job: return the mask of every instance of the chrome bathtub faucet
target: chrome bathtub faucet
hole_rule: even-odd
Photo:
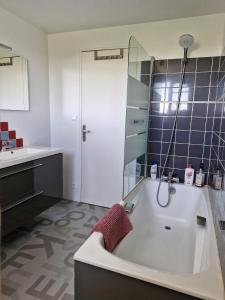
[[[172,172],[170,172],[169,171],[168,176],[162,175],[161,179],[163,180],[161,181],[165,181],[169,183],[179,183],[179,178],[178,176],[174,177]]]

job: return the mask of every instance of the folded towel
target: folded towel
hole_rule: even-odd
[[[101,232],[103,235],[106,250],[112,252],[117,245],[133,228],[133,227],[123,207],[124,206],[118,205],[120,204],[115,204],[94,226],[92,230],[92,232],[97,231],[97,232]]]

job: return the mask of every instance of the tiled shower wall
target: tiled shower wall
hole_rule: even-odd
[[[183,181],[184,175],[184,170],[187,164],[190,162],[197,171],[201,161],[205,166],[206,180],[208,181],[213,170],[210,164],[210,159],[215,167],[218,162],[217,157],[213,154],[212,145],[219,145],[218,139],[216,141],[214,131],[219,131],[223,137],[225,133],[225,124],[222,120],[222,111],[224,115],[224,98],[220,97],[222,88],[221,87],[224,83],[224,71],[222,67],[224,63],[224,57],[208,57],[204,58],[192,58],[188,60],[181,98],[181,103],[178,116],[177,127],[174,143],[168,160],[166,172],[173,170]],[[170,140],[178,101],[179,84],[181,73],[182,63],[182,59],[173,59],[169,60],[156,60],[152,79],[151,104],[150,108],[149,125],[148,158],[149,166],[154,159],[158,162],[160,172],[164,163]]]
[[[223,108],[222,108],[220,117],[216,120],[215,118],[214,131],[212,153],[212,157],[213,159],[210,165],[210,171],[213,172],[218,164],[225,174],[225,59],[223,56],[220,63],[218,82],[217,89],[217,101],[220,108],[220,103],[223,103]],[[220,220],[225,221],[225,191],[216,191],[210,188],[209,192],[215,227],[216,236],[222,271],[225,285],[225,231],[220,229]]]
[[[200,162],[204,162],[207,183],[212,184],[212,174],[215,173],[217,165],[225,175],[225,56],[220,57],[192,58],[188,61],[178,118],[177,128],[174,145],[169,158],[167,172],[174,169],[174,171],[182,180],[184,177],[184,170],[188,162],[191,163],[196,171],[199,167]],[[150,113],[149,120],[148,163],[150,167],[150,163],[155,160],[159,163],[159,173],[163,165],[168,148],[177,106],[179,81],[181,72],[181,60],[176,59],[174,60],[165,60],[155,61],[155,67],[152,78],[152,85]],[[225,284],[225,231],[221,229],[219,224],[221,220],[225,221],[225,190],[216,191],[210,188],[209,191],[220,259],[223,276]]]
[[[210,171],[211,173],[215,172],[216,167],[219,166],[223,173],[225,173],[225,58],[224,55],[221,59],[219,69],[218,79],[217,90],[217,101],[215,111],[220,111],[220,113],[219,117],[215,118],[215,120],[213,126],[214,136],[213,134],[212,151],[211,156],[212,160],[210,166]],[[222,105],[222,110],[221,108]]]

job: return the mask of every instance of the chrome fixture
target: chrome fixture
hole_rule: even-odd
[[[91,133],[91,131],[86,129],[86,125],[84,125],[86,124],[82,125],[82,139],[85,143],[86,139],[86,135],[87,133]]]
[[[173,172],[169,172],[168,175],[169,176],[162,175],[161,180],[162,181],[164,181],[168,183],[168,200],[169,204],[171,200],[171,195],[174,195],[176,192],[176,188],[171,184],[174,183],[179,183],[179,177],[175,176],[173,176]],[[160,204],[159,204],[160,206],[162,205]]]
[[[126,202],[124,206],[124,209],[127,214],[129,214],[133,212],[134,208],[134,203],[128,202]]]
[[[0,58],[0,66],[4,67],[5,66],[12,66],[13,64],[13,57],[6,57],[8,58],[3,57],[5,58]],[[7,59],[8,59],[8,61],[4,61]],[[1,62],[2,59],[4,62]]]
[[[100,55],[97,53],[103,50],[95,50],[94,53],[94,60],[108,60],[119,59],[123,59],[124,55],[124,50],[125,49],[121,48],[118,50],[120,51],[119,54],[104,55]]]
[[[180,36],[179,40],[179,44],[184,50],[184,60],[186,64],[187,62],[187,56],[188,50],[192,45],[194,41],[194,39],[192,35],[188,34],[182,34],[184,35]]]
[[[1,57],[0,59],[5,60],[4,62],[0,62],[0,66],[9,66],[13,65],[13,59],[10,55],[10,57]],[[0,50],[4,50],[4,53],[10,51],[12,51],[12,48],[6,45],[0,43]]]
[[[163,181],[165,168],[166,168],[168,160],[168,158],[170,154],[174,140],[175,135],[177,126],[177,120],[180,106],[182,90],[184,81],[184,78],[186,67],[188,60],[187,56],[189,47],[191,47],[194,41],[194,39],[192,35],[188,34],[185,34],[179,37],[179,44],[184,50],[182,65],[182,71],[180,79],[178,96],[178,100],[175,117],[172,129],[172,133],[170,139],[168,150],[166,156],[166,157],[162,170],[161,175],[158,186],[156,199],[159,206],[163,207],[167,207],[170,203],[171,197],[171,178],[173,178],[173,172],[171,172],[168,182],[168,200],[165,204],[161,204],[159,200],[159,193],[162,181]]]
[[[162,175],[161,179],[163,180],[161,181],[165,181],[171,183],[179,183],[179,177],[175,176],[174,177],[172,172],[169,172],[168,176]]]

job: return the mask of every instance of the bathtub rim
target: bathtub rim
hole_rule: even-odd
[[[204,272],[193,274],[175,274],[154,269],[149,268],[121,258],[112,253],[109,253],[103,246],[103,237],[101,233],[95,232],[90,236],[74,255],[73,260],[85,263],[133,278],[154,284],[202,299],[211,300],[224,300],[224,287],[220,263],[219,259],[213,219],[209,197],[208,188],[204,186],[209,217],[210,235],[209,251],[210,261],[208,269]],[[146,179],[129,194],[125,201],[130,201],[136,196],[144,184],[147,184],[147,181],[151,181],[150,179]],[[191,189],[196,187],[187,187]],[[122,200],[120,204],[124,203]]]

